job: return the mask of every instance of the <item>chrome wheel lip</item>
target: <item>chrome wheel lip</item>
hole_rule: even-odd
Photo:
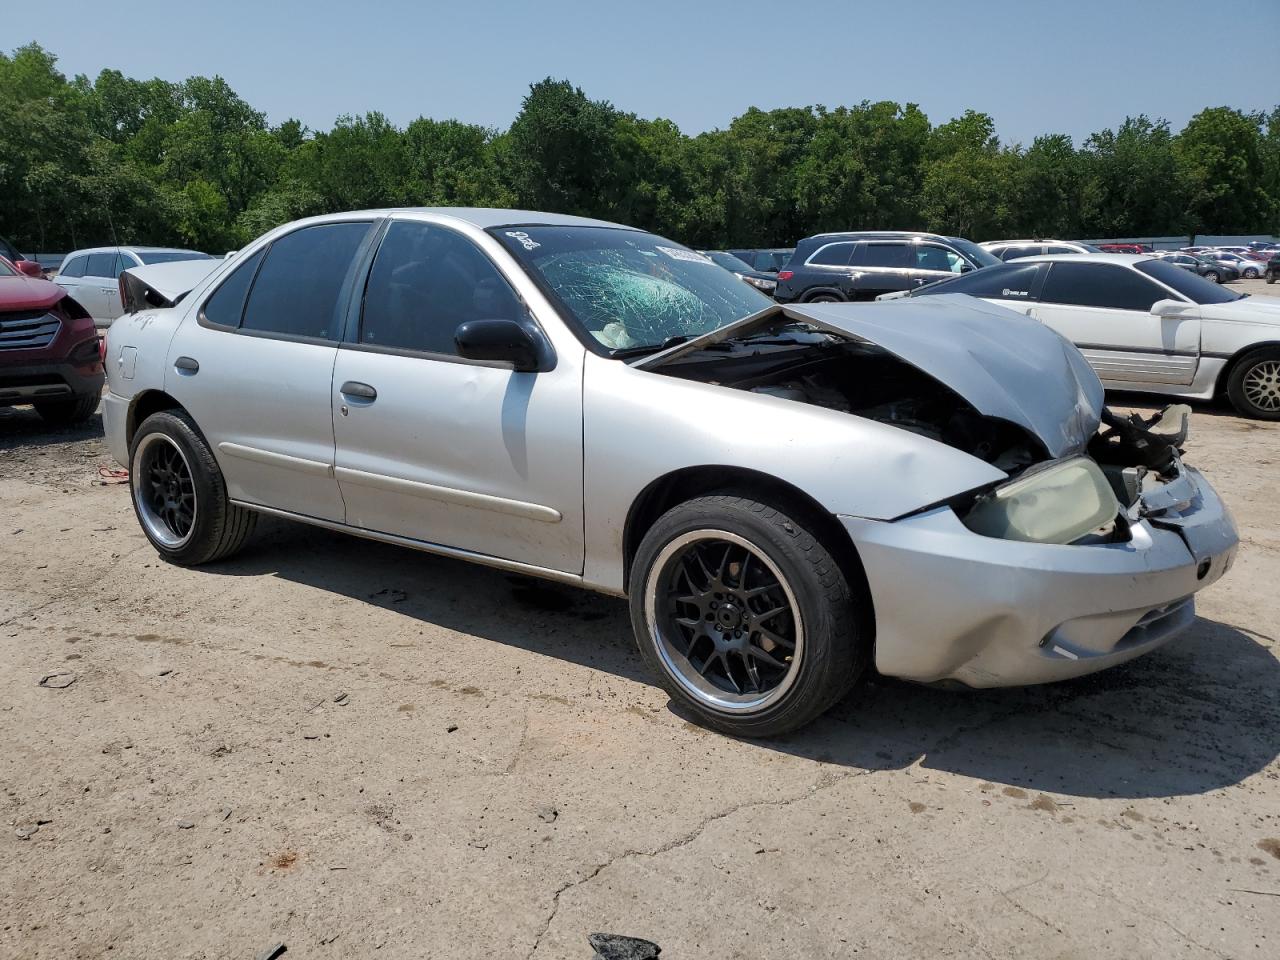
[[[651,565],[645,581],[644,609],[647,629],[664,671],[699,704],[717,711],[738,714],[759,712],[781,700],[794,685],[803,661],[805,632],[799,605],[788,579],[760,547],[739,535],[718,528],[701,528],[680,535],[665,545]],[[776,686],[762,693],[736,695],[720,689],[701,676],[686,657],[663,635],[664,617],[659,616],[658,597],[663,575],[670,561],[691,544],[699,541],[726,541],[747,550],[764,565],[777,580],[790,608],[795,630],[795,645],[789,669]]]
[[[1242,380],[1242,391],[1246,399],[1257,408],[1269,413],[1280,411],[1280,360],[1264,360],[1253,365],[1245,374]]]
[[[185,453],[177,443],[163,433],[149,433],[140,440],[131,458],[130,473],[130,486],[136,510],[146,533],[155,541],[169,549],[180,549],[192,539],[199,514],[199,503],[194,494],[194,476]],[[193,503],[191,524],[185,535],[178,536],[153,508],[145,488],[148,482],[146,466],[148,456],[154,456],[152,448],[162,444],[176,452],[193,483]]]

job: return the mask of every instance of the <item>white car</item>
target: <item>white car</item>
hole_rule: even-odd
[[[1280,300],[1248,297],[1223,288],[1166,260],[1143,255],[1079,254],[1027,258],[914,290],[911,296],[963,293],[1017,310],[1051,327],[1076,344],[1107,387],[1205,400],[1225,393],[1239,413],[1257,419],[1280,420]]]
[[[94,318],[95,324],[100,330],[109,327],[112,321],[123,312],[119,283],[120,275],[125,271],[139,266],[187,260],[213,259],[207,254],[196,251],[170,248],[129,246],[113,246],[78,250],[66,255],[53,281],[64,289]]]

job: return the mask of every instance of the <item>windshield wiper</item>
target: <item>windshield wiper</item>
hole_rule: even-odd
[[[688,335],[677,335],[666,338],[661,343],[614,349],[609,355],[614,358],[627,358],[646,355],[670,348],[686,342],[690,339]]]

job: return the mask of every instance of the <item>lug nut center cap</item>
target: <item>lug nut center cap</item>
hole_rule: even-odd
[[[725,603],[717,610],[716,615],[717,622],[723,630],[732,630],[740,628],[743,619],[741,610],[734,603]]]

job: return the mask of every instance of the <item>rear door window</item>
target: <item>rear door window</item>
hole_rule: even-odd
[[[78,278],[84,276],[86,264],[89,258],[85,255],[81,255],[73,258],[64,265],[59,271],[59,276],[71,278]]]
[[[1017,245],[1004,248],[999,254],[1001,260],[1006,261],[1022,257],[1037,255],[1042,251],[1041,245]]]
[[[908,248],[906,244],[898,243],[865,243],[860,246],[851,260],[851,264],[856,266],[877,267],[907,267],[907,260]]]
[[[347,299],[341,295],[352,279],[357,251],[370,226],[368,222],[342,222],[315,225],[291,232],[272,242],[250,292],[241,324],[242,328],[285,337],[335,341],[339,338],[340,316]]]
[[[246,299],[264,252],[260,249],[244,263],[236,268],[217,288],[212,295],[205,303],[200,317],[207,323],[218,326],[234,328],[240,326]]]
[[[116,262],[114,269],[113,275],[118,278],[124,271],[132,268],[138,265],[130,255],[122,252],[117,254]]]
[[[472,320],[497,319],[521,320],[523,310],[513,289],[488,257],[472,241],[453,230],[433,224],[403,221],[391,223],[380,245],[366,285],[359,338],[361,345],[456,356],[455,334],[459,325]]]
[[[988,299],[1030,300],[1035,298],[1037,276],[1044,268],[1043,264],[1031,263],[983,268],[952,280],[946,280],[922,288],[917,296],[950,293],[960,293]]]
[[[84,275],[98,278],[114,278],[118,276],[115,267],[117,255],[114,251],[104,253],[96,253],[89,255]]]
[[[849,264],[856,244],[852,242],[839,242],[829,244],[819,249],[809,258],[808,263],[812,265],[833,266],[845,266]]]
[[[958,274],[963,272],[967,264],[963,257],[954,251],[938,246],[930,244],[915,245],[914,253],[915,257],[915,265],[916,269]]]
[[[1139,311],[1148,311],[1153,304],[1168,294],[1151,281],[1127,267],[1097,263],[1056,262],[1052,265],[1040,297],[1042,302]]]

